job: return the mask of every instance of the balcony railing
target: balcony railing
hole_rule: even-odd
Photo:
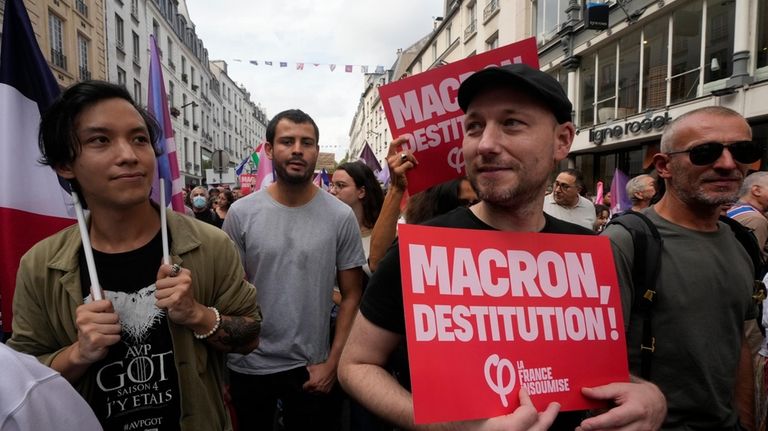
[[[488,4],[485,7],[483,12],[483,16],[484,22],[485,22],[492,17],[495,12],[499,10],[499,4],[498,0],[490,0]]]
[[[87,68],[81,67],[79,69],[79,76],[81,81],[84,81],[91,80],[91,73]]]
[[[88,7],[85,3],[84,0],[76,0],[76,10],[82,15],[86,17],[88,16]]]
[[[466,41],[476,33],[476,22],[477,21],[473,20],[472,21],[466,28],[464,32],[464,40]]]
[[[63,69],[66,69],[67,65],[67,59],[63,52],[55,49],[51,49],[51,60],[54,65]]]

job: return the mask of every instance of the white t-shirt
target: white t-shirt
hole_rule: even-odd
[[[579,200],[576,206],[569,208],[564,207],[556,203],[552,194],[545,196],[543,207],[544,212],[558,219],[576,224],[592,230],[596,219],[596,215],[594,205],[591,201],[579,195]]]
[[[0,431],[19,431],[33,430],[37,431],[58,430],[103,430],[88,404],[62,376],[54,370],[43,365],[33,356],[17,352],[0,342],[0,363],[2,367],[2,378],[0,378]]]

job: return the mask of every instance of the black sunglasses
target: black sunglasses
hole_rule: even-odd
[[[688,153],[690,160],[692,164],[702,166],[712,164],[721,157],[723,150],[727,148],[735,161],[744,164],[751,164],[761,159],[764,153],[764,146],[760,143],[752,141],[738,141],[726,145],[719,142],[710,142],[698,145],[683,151],[668,152],[667,155],[673,155],[677,154]]]

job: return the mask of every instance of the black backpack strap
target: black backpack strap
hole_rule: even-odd
[[[617,224],[625,228],[632,235],[634,254],[632,276],[635,295],[631,306],[641,315],[643,322],[641,344],[641,378],[650,379],[652,357],[655,350],[655,338],[653,334],[652,319],[653,304],[656,299],[657,291],[657,282],[661,264],[661,258],[663,242],[656,227],[645,215],[630,210],[613,219],[609,224]]]
[[[744,226],[737,221],[726,216],[721,216],[720,221],[728,225],[738,241],[747,252],[753,264],[754,270],[753,298],[756,303],[758,310],[756,318],[760,332],[765,336],[765,329],[762,324],[763,301],[766,299],[767,290],[765,285],[762,280],[766,273],[766,263],[763,258],[761,249],[753,232],[748,228]]]

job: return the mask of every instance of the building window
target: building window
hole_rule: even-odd
[[[174,84],[172,80],[168,80],[168,93],[169,91],[168,97],[168,101],[170,106],[172,107],[176,106],[175,103],[175,88]]]
[[[701,58],[701,35],[702,5],[700,1],[695,1],[675,11],[672,17],[673,35],[671,49],[670,103],[674,103],[695,97],[698,93]]]
[[[124,49],[124,22],[120,15],[116,14],[115,15],[116,47],[123,52]]]
[[[51,50],[51,60],[52,64],[61,68],[66,69],[66,57],[63,50],[63,20],[53,13],[49,13],[49,34]]]
[[[117,69],[117,80],[118,84],[124,87],[126,86],[126,72],[122,68],[118,66]]]
[[[466,12],[467,20],[467,25],[464,32],[464,40],[466,41],[476,33],[476,4],[473,0],[467,7],[467,14]]]
[[[570,2],[567,0],[536,0],[536,35],[538,43],[542,44],[550,40],[556,36],[561,24],[568,20],[565,10]]]
[[[636,32],[622,38],[619,43],[618,84],[618,106],[616,114],[614,118],[622,118],[637,113],[639,108],[640,60],[640,32]]]
[[[139,9],[138,0],[132,0],[131,3],[131,15],[134,20],[138,21],[139,14],[138,9]]]
[[[451,45],[453,41],[452,28],[452,24],[448,24],[445,29],[446,33],[446,45],[449,46]]]
[[[643,52],[642,105],[643,109],[651,109],[666,106],[666,85],[668,57],[668,18],[665,17],[650,24],[643,29],[643,38],[642,42]]]
[[[75,5],[76,5],[76,9],[79,13],[85,17],[88,17],[88,7],[84,0],[76,0]]]
[[[175,70],[175,64],[173,61],[173,43],[170,37],[167,37],[167,54],[168,66],[173,70]]]
[[[486,40],[486,51],[492,50],[498,48],[499,37],[498,36],[498,32],[497,30],[490,38]]]
[[[568,71],[562,68],[551,70],[546,73],[550,74],[555,80],[557,80],[563,89],[566,94],[568,94]]]
[[[612,44],[598,51],[598,65],[597,94],[595,102],[597,113],[598,122],[601,123],[616,118],[615,112],[616,104],[616,73],[617,69],[616,64],[617,56],[616,52],[617,44]]]
[[[153,30],[152,33],[158,46],[160,45],[159,34],[160,31],[159,24],[156,20],[153,19],[152,26]]]
[[[138,33],[132,32],[132,39],[133,43],[132,45],[133,61],[135,64],[140,65],[140,42]]]
[[[91,80],[91,74],[89,68],[89,42],[83,35],[79,34],[77,36],[78,56],[79,74],[80,80]]]
[[[134,95],[134,99],[138,105],[142,105],[142,94],[141,85],[140,81],[134,79],[134,83],[133,84],[134,88],[133,91]]]
[[[594,109],[595,87],[595,78],[596,80],[595,67],[596,57],[594,53],[583,57],[582,60],[580,74],[581,85],[580,89],[581,101],[581,106],[579,124],[582,127],[590,126],[594,124]]]
[[[758,11],[757,34],[757,46],[756,55],[757,67],[764,67],[768,66],[768,2],[758,2]]]
[[[438,57],[437,50],[437,43],[435,40],[432,44],[431,48],[432,54],[433,62],[436,62]]]
[[[705,83],[730,77],[732,73],[733,44],[735,29],[735,3],[707,0],[707,15],[705,42],[704,79]],[[765,31],[764,24],[758,23],[757,32]],[[764,22],[768,10],[764,10],[761,16]],[[766,2],[762,1],[758,7],[765,8]]]

